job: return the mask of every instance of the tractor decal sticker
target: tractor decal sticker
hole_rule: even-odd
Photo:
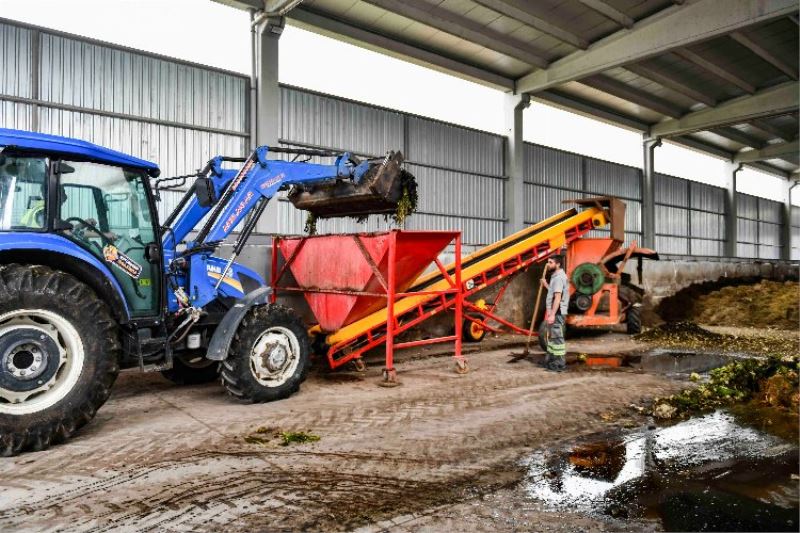
[[[134,279],[138,279],[142,271],[142,266],[137,263],[124,253],[119,250],[116,246],[110,244],[103,247],[103,254],[106,261],[114,265],[121,270]]]
[[[240,203],[232,214],[228,218],[226,222],[223,227],[223,231],[228,232],[236,220],[241,214],[249,203],[252,198],[253,198],[254,194],[252,191],[248,191],[244,199]]]
[[[268,189],[269,187],[273,186],[278,183],[285,178],[285,173],[281,173],[276,176],[272,178],[267,180],[261,184],[259,188],[262,190]]]
[[[237,280],[229,273],[222,279],[222,282],[241,292],[244,292],[241,283]],[[207,265],[207,274],[211,279],[219,280],[222,276],[222,268],[212,265]]]

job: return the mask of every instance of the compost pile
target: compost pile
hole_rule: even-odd
[[[705,329],[692,322],[674,322],[663,324],[636,336],[636,339],[661,348],[674,348],[722,352],[745,353],[770,356],[787,357],[797,356],[799,349],[797,336],[772,336],[768,337],[729,335],[715,333]]]
[[[800,405],[800,399],[798,371],[798,355],[791,357],[771,357],[764,359],[748,359],[734,362],[711,371],[708,380],[696,387],[665,398],[657,398],[654,402],[653,414],[659,418],[671,418],[690,414],[695,411],[707,410],[745,401],[752,400],[764,406],[795,413]]]
[[[722,326],[763,327],[796,330],[800,323],[800,287],[797,282],[779,282],[765,280],[755,284],[725,287],[707,294],[697,296],[687,308],[686,319],[702,324]]]

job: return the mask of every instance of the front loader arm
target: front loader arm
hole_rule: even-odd
[[[198,245],[218,243],[228,237],[233,230],[254,210],[259,214],[264,208],[267,202],[280,191],[294,185],[309,185],[339,179],[350,179],[356,181],[367,168],[365,164],[356,164],[348,153],[338,156],[334,165],[327,165],[266,159],[268,147],[263,147],[256,150],[252,156],[247,160],[220,200],[220,206],[214,212],[196,241]]]
[[[177,239],[185,235],[208,213],[208,219],[193,241],[187,243],[187,250],[181,257],[188,259],[188,273],[187,286],[179,298],[186,307],[201,308],[219,297],[220,284],[226,279],[232,265],[242,250],[267,204],[279,191],[294,185],[309,185],[338,180],[350,180],[357,182],[370,166],[368,162],[358,163],[347,153],[338,156],[333,165],[327,165],[267,159],[269,147],[260,147],[253,152],[236,172],[221,169],[222,158],[216,158],[209,164],[215,193],[219,196],[213,206],[202,207],[196,197],[189,198],[180,215],[174,219],[173,238]],[[234,245],[234,249],[223,270],[213,282],[208,279],[209,259],[214,250],[244,221],[241,231]]]

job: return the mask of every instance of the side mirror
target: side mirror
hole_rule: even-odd
[[[62,161],[57,161],[54,165],[54,174],[67,174],[75,172],[75,168],[69,165]]]
[[[215,204],[217,200],[216,194],[213,182],[211,178],[203,177],[199,177],[195,180],[194,187],[195,195],[199,204],[203,207],[209,207]]]
[[[145,258],[149,263],[154,264],[159,263],[161,258],[158,244],[154,242],[146,245],[144,252]]]

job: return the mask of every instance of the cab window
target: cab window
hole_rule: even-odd
[[[48,193],[48,159],[43,157],[29,157],[0,154],[0,229],[4,231],[15,230],[41,231],[47,226],[46,208]]]

